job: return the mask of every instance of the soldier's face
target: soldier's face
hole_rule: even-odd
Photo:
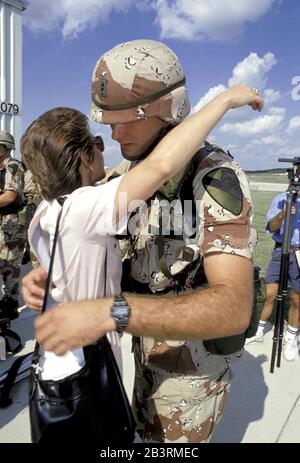
[[[6,146],[7,145],[2,145],[1,143],[0,148],[0,158],[7,156],[9,154],[9,150],[8,149]]]
[[[156,139],[161,131],[166,125],[163,121],[155,117],[150,119],[125,123],[115,124],[111,124],[112,134],[111,133],[112,139],[120,143],[122,152],[129,158],[135,158],[143,154]]]

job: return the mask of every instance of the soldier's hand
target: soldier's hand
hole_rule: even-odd
[[[116,329],[116,325],[110,314],[110,308],[113,302],[113,298],[103,298],[103,299],[84,301],[79,301],[57,305],[41,315],[34,320],[37,341],[46,351],[52,351],[57,355],[62,355],[69,350],[91,344],[108,332]]]
[[[39,266],[34,269],[27,274],[22,280],[22,291],[25,304],[30,308],[35,311],[40,312],[43,304],[43,299],[45,292],[45,285],[47,277],[47,272],[43,268]]]

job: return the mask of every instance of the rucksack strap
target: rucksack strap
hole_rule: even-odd
[[[192,199],[193,195],[192,178],[202,162],[210,153],[216,150],[215,147],[206,141],[205,142],[204,146],[197,151],[192,159],[189,170],[191,173],[184,181],[180,190],[179,197],[181,201],[185,199]],[[159,224],[159,234],[157,237],[158,254],[160,271],[168,278],[173,278],[166,261],[165,252],[165,238],[162,232],[162,224],[161,211],[160,209]],[[194,202],[193,200],[193,216],[196,214]]]
[[[9,353],[15,354],[16,353],[21,349],[22,345],[20,336],[14,331],[10,329],[6,328],[5,330],[0,333],[4,338],[5,340],[6,347],[6,351]],[[16,345],[14,348],[12,345],[9,339],[9,338],[14,339],[12,340],[16,341]]]
[[[23,362],[28,356],[32,355],[32,351],[19,357],[13,362],[9,369],[6,377],[3,383],[3,385],[0,394],[0,408],[4,408],[7,407],[12,404],[12,400],[9,396],[21,366]]]

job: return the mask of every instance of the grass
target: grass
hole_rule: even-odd
[[[288,185],[288,181],[287,174],[263,173],[261,174],[248,174],[248,180],[253,182],[270,183],[275,183],[284,184]]]
[[[279,192],[252,192],[251,194],[254,207],[254,220],[253,225],[257,231],[258,235],[258,242],[255,251],[254,255],[254,259],[255,265],[258,265],[261,269],[262,276],[264,275],[268,264],[270,262],[272,249],[274,248],[274,242],[271,236],[266,234],[265,229],[266,214],[270,207],[272,200]]]

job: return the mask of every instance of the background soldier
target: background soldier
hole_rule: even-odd
[[[0,302],[0,318],[8,318],[13,319],[18,317],[18,304],[20,268],[25,242],[26,234],[26,227],[22,220],[20,220],[20,213],[24,203],[23,191],[24,189],[24,172],[21,163],[10,156],[11,150],[15,149],[15,144],[13,136],[9,133],[4,131],[0,131],[0,271],[3,282],[2,288],[3,294],[3,298]]]
[[[23,162],[22,164],[25,172],[24,179],[24,196],[26,204],[23,210],[24,217],[26,229],[27,230],[37,208],[42,199],[41,197],[39,185],[35,181],[31,172],[29,169],[28,170]],[[33,268],[39,265],[36,257],[30,248],[28,240],[26,239],[25,249],[22,261],[23,265],[27,263],[31,260]]]

